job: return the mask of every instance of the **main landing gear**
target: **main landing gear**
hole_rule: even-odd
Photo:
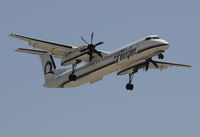
[[[72,81],[76,81],[76,77],[77,79],[76,75],[74,75],[73,73],[69,75],[69,80]]]
[[[133,69],[133,72],[129,74],[129,81],[126,85],[126,89],[129,90],[133,90],[134,89],[134,85],[132,83],[133,78],[134,74],[135,73],[139,70],[137,69]]]
[[[72,65],[72,74],[69,75],[69,80],[72,81],[76,81],[77,77],[74,73],[75,73],[75,68],[76,70],[77,64],[78,64],[82,61],[80,60],[75,60],[77,61],[73,64]]]

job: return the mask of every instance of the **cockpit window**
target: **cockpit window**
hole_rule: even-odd
[[[148,40],[152,39],[152,37],[148,37],[144,40]]]
[[[144,40],[148,41],[146,40],[157,39],[161,39],[157,36],[153,36],[151,37],[152,36],[148,37]]]

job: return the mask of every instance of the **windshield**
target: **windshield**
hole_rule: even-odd
[[[145,40],[157,39],[161,39],[157,36],[149,36],[151,37],[147,37]]]

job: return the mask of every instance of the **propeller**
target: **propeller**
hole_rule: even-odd
[[[102,44],[103,44],[103,42],[99,42],[95,44],[93,44],[94,31],[93,33],[92,31],[91,36],[91,41],[89,44],[81,35],[81,39],[86,45],[87,43],[87,48],[80,50],[80,52],[84,52],[88,50],[90,50],[86,53],[89,55],[89,59],[91,62],[94,56],[93,55],[93,53],[95,53],[99,56],[102,57],[102,56],[101,52],[95,49],[97,45],[98,46]]]
[[[158,66],[154,60],[151,59],[153,58],[148,58],[150,59],[147,59],[145,64],[146,68],[145,70],[148,71],[149,67],[149,63],[152,63],[157,69],[158,67]]]

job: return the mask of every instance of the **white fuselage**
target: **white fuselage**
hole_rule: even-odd
[[[129,66],[140,62],[157,55],[162,52],[163,52],[168,49],[169,45],[165,40],[159,39],[152,39],[148,40],[144,39],[142,39],[127,45],[114,51],[113,51],[107,55],[106,55],[101,58],[94,59],[91,63],[87,63],[76,68],[75,73],[74,73],[77,77],[76,81],[70,81],[68,77],[72,73],[72,69],[66,71],[57,76],[52,80],[43,85],[46,87],[53,88],[73,87],[78,86],[89,82],[92,83],[102,79],[103,77],[104,76],[116,71],[129,67]]]

